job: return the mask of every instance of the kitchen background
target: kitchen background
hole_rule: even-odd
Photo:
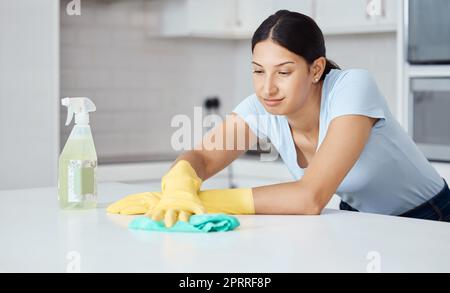
[[[12,1],[0,0],[0,130],[2,134],[0,149],[0,189],[14,189],[56,185],[58,156],[73,126],[64,127],[67,111],[60,105],[60,98],[68,96],[86,96],[92,98],[98,110],[91,114],[91,123],[99,161],[98,175],[100,181],[115,181],[144,184],[157,181],[178,153],[172,150],[170,142],[175,129],[170,124],[173,115],[183,113],[193,118],[194,106],[202,106],[206,98],[219,97],[221,104],[220,112],[224,115],[252,92],[250,39],[253,32],[264,18],[279,9],[295,10],[309,15],[315,19],[324,32],[328,57],[344,68],[366,68],[373,74],[392,111],[405,128],[412,133],[410,116],[411,102],[410,80],[414,77],[450,77],[450,65],[413,65],[407,62],[408,9],[409,1],[379,0],[159,0],[84,0],[79,1],[33,0]],[[257,156],[245,155],[233,164],[232,181],[238,185],[256,185],[291,180],[288,172],[281,162],[259,162]],[[222,187],[230,184],[230,168],[215,176],[206,186]],[[450,179],[450,168],[446,162],[432,162],[444,178]],[[439,125],[439,129],[446,132],[450,125]],[[419,117],[429,118],[434,113],[428,113]]]

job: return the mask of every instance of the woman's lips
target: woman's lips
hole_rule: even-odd
[[[265,104],[266,104],[266,105],[271,107],[276,106],[280,104],[284,98],[279,98],[281,99],[263,99]]]

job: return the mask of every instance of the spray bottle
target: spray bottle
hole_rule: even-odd
[[[97,162],[97,156],[91,131],[89,124],[89,112],[93,112],[97,109],[94,104],[89,98],[83,97],[75,97],[61,99],[62,104],[68,108],[67,120],[65,126],[69,125],[75,113],[75,124],[65,145],[59,158],[58,196],[60,207],[64,209],[82,209],[95,208],[97,204],[97,184],[96,180]]]

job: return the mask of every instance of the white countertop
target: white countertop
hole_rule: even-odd
[[[131,193],[157,189],[157,185],[145,187],[118,183],[100,183],[99,188],[99,209],[83,211],[63,211],[58,208],[55,188],[46,188],[0,191],[0,271],[11,272],[225,272],[365,272],[369,271],[394,272],[450,272],[450,223],[437,222],[326,209],[321,216],[238,216],[241,226],[235,231],[223,233],[193,234],[185,233],[165,233],[128,230],[127,225],[135,216],[107,215],[104,209],[109,203]]]

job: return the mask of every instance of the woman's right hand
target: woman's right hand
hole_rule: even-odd
[[[161,199],[155,207],[145,215],[156,221],[164,220],[166,227],[172,227],[178,220],[188,222],[191,215],[196,214],[202,214],[206,213],[206,209],[198,196],[202,180],[196,173],[189,162],[185,160],[180,160],[171,168],[167,174],[162,177],[161,184],[162,194]]]

